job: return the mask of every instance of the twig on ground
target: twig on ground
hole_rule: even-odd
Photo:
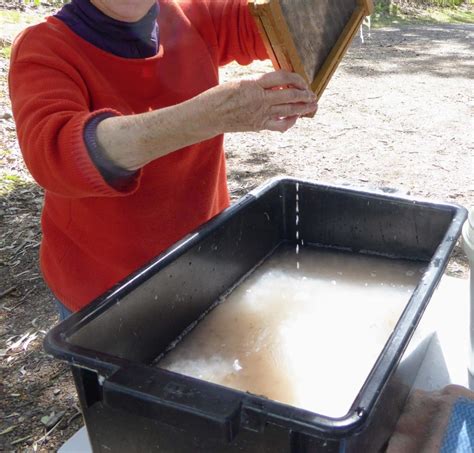
[[[73,420],[75,420],[77,417],[82,416],[82,413],[79,408],[75,405],[76,412],[67,420],[67,425],[69,426]]]
[[[17,278],[25,274],[30,273],[31,273],[31,270],[25,270],[19,273],[14,275],[14,276],[12,277]]]
[[[28,295],[32,293],[36,288],[37,287],[34,287],[27,291],[17,304],[11,307],[3,307],[8,310],[6,311],[11,311],[17,308],[25,302]]]
[[[0,299],[8,295],[13,292],[17,289],[16,286],[13,286],[0,293]]]
[[[60,376],[70,370],[69,369],[68,367],[64,367],[66,368],[60,370],[53,375],[48,378],[48,382],[45,384],[39,387],[31,393],[34,394],[38,394],[47,388],[51,387],[51,386],[55,385],[54,381]]]
[[[36,445],[41,445],[54,430],[58,427],[65,416],[65,413],[57,422],[45,435],[35,442]]]
[[[11,442],[11,445],[15,445],[22,442],[26,441],[32,438],[33,436],[34,435],[30,435],[14,440],[15,441]]]
[[[7,434],[11,432],[15,429],[17,425],[13,425],[0,432],[0,436],[3,435]]]
[[[449,171],[449,169],[444,166],[440,164],[432,163],[432,166],[436,168],[438,168],[445,171]]]

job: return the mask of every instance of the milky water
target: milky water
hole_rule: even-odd
[[[295,247],[286,246],[280,249],[208,315],[159,363],[160,367],[205,380],[245,391],[325,415],[336,417],[346,415],[393,329],[421,276],[421,264],[417,263],[307,248],[301,248],[298,255],[299,269],[295,267]]]

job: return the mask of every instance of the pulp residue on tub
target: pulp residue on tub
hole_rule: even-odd
[[[299,183],[296,183],[296,195],[295,214],[296,216],[295,220],[296,238],[296,267],[298,271],[300,267],[299,255],[300,245],[300,243],[299,216],[300,216],[299,203]]]
[[[391,334],[418,281],[420,263],[306,247],[299,250],[300,269],[294,269],[294,246],[283,246],[219,304],[158,363],[159,367],[251,393],[328,416],[339,417],[347,413]]]

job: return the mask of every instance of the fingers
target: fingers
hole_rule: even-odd
[[[269,89],[279,87],[292,86],[295,88],[302,90],[308,90],[308,85],[304,79],[298,74],[291,72],[283,70],[279,70],[265,74],[256,80],[261,87],[265,89]]]
[[[308,106],[308,104],[303,105],[293,105],[294,109],[290,110],[284,111],[284,113],[288,113],[291,111],[295,111],[299,113],[288,115],[273,115],[266,121],[263,128],[272,131],[286,132],[289,129],[295,125],[300,116],[316,113],[317,109],[317,105],[313,106]]]
[[[292,117],[280,118],[274,118],[267,121],[265,125],[265,129],[272,131],[285,132],[289,129],[295,125],[299,117],[297,115]]]
[[[304,115],[313,114],[317,111],[317,100],[315,94],[311,91],[303,78],[297,74],[282,70],[269,73],[264,75],[256,81],[264,90],[265,102],[267,106],[267,115],[271,118],[265,122],[265,129],[284,132],[293,126],[299,117]]]
[[[276,71],[252,80],[243,80],[237,83],[222,84],[219,88],[214,88],[212,92],[215,96],[213,115],[219,125],[219,130],[226,132],[260,131],[265,129],[284,132],[294,125],[300,116],[316,113],[317,107],[316,97],[308,88],[306,83],[300,75],[286,71]]]
[[[266,102],[270,105],[293,103],[306,103],[315,102],[316,98],[315,94],[311,91],[306,89],[304,90],[292,88],[286,88],[288,89],[272,90],[265,90],[265,98]]]
[[[441,391],[441,395],[450,397],[454,399],[461,398],[459,397],[464,397],[470,399],[474,399],[474,393],[470,390],[464,387],[457,385],[451,384],[444,387]]]
[[[309,114],[314,113],[317,109],[317,102],[308,102],[310,103],[305,103],[283,104],[271,106],[269,110],[269,114],[271,118],[283,118],[295,116],[300,116]]]
[[[295,125],[300,116],[316,113],[318,107],[316,102],[308,103],[290,104],[273,106],[271,109],[270,119],[267,120],[264,125],[264,129],[272,131],[286,132],[289,129]]]

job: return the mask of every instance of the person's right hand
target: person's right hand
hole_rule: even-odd
[[[257,78],[226,83],[213,88],[204,94],[202,101],[209,104],[212,115],[220,133],[268,130],[284,132],[293,126],[299,117],[308,114],[314,114],[317,110],[317,98],[309,88],[303,78],[295,73],[281,70],[265,74]]]

